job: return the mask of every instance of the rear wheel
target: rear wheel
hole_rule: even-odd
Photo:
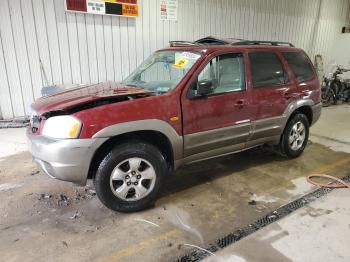
[[[281,151],[288,157],[293,158],[300,156],[303,152],[307,144],[309,135],[309,122],[307,118],[304,114],[297,113],[291,118],[287,124],[281,139],[280,146]]]
[[[97,195],[103,204],[112,210],[124,212],[131,212],[141,210],[151,205],[156,198],[158,192],[164,175],[167,170],[167,165],[163,156],[157,148],[150,144],[140,141],[135,141],[116,146],[102,161],[95,176],[95,185]]]

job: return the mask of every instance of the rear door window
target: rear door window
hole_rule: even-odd
[[[314,75],[314,70],[313,72],[312,66],[307,56],[304,52],[283,52],[282,54],[283,56],[287,61],[291,68],[294,73],[297,80],[299,82],[307,81],[313,79]]]
[[[250,52],[249,55],[251,70],[251,75],[253,87],[267,87],[275,85],[279,85],[284,84],[288,82],[288,77],[284,69],[282,64],[277,55],[273,52],[261,52]]]

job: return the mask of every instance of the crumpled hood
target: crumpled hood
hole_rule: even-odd
[[[117,98],[129,97],[128,96],[134,97],[134,96],[150,94],[151,92],[141,88],[130,87],[119,84],[121,83],[108,82],[103,83],[98,84],[85,86],[67,90],[56,94],[40,98],[32,104],[32,109],[36,112],[37,116],[47,112],[56,111],[63,111],[72,109],[95,101],[113,99],[115,98],[115,102],[119,102]]]

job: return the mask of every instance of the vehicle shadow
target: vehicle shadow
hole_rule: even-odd
[[[162,187],[160,194],[161,197],[181,191],[195,186],[213,181],[221,177],[232,175],[237,172],[243,171],[249,168],[259,166],[268,163],[289,161],[289,159],[266,147],[258,147],[249,150],[216,158],[195,163],[183,167],[178,170],[171,176],[166,178]]]

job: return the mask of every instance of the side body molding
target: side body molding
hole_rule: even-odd
[[[322,104],[320,103],[316,105],[312,99],[304,98],[302,99],[296,100],[289,103],[282,115],[274,117],[258,120],[253,122],[252,134],[247,143],[247,147],[249,147],[266,142],[270,142],[274,144],[278,144],[280,140],[280,137],[283,133],[286,126],[288,120],[295,110],[304,106],[308,106],[312,110],[313,116],[313,120],[311,125],[317,121],[320,116]]]
[[[147,120],[141,120],[121,123],[109,126],[101,130],[94,135],[93,138],[107,138],[112,137],[123,134],[138,131],[156,131],[161,133],[167,137],[171,144],[174,156],[174,161],[178,160],[183,158],[183,137],[178,135],[174,128],[164,121],[156,119],[151,119]]]

